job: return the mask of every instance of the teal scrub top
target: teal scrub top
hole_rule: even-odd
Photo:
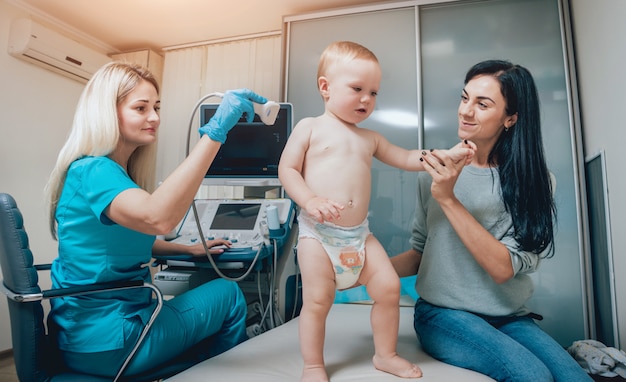
[[[58,226],[58,256],[52,263],[51,277],[53,288],[67,287],[120,280],[139,280],[150,281],[149,269],[145,266],[150,260],[155,237],[120,226],[109,219],[103,212],[121,191],[139,187],[117,163],[106,157],[84,157],[73,162],[69,168],[55,215]],[[51,300],[50,318],[57,324],[59,348],[75,352],[96,352],[120,349],[124,346],[124,320],[136,316],[141,319],[132,321],[142,325],[148,321],[154,307],[150,290],[139,288]]]

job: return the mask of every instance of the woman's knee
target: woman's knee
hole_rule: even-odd
[[[234,311],[238,312],[238,314],[242,314],[247,315],[247,305],[244,294],[239,286],[236,282],[229,280],[224,279],[214,280],[222,285],[218,286],[229,296],[227,298],[231,301],[231,305]]]
[[[229,280],[221,278],[217,278],[197,288],[203,287],[209,290],[206,292],[211,294],[208,295],[221,296],[222,299],[231,300],[235,303],[241,302],[245,303],[245,299],[243,293],[240,288],[238,284],[234,281]]]
[[[506,367],[492,375],[492,378],[508,382],[529,382],[540,381],[551,382],[554,380],[552,375],[547,366],[537,359],[531,361],[527,359],[524,361],[520,360],[514,364],[507,364]]]

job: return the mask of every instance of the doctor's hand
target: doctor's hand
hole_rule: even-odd
[[[209,249],[209,254],[220,254],[224,252],[224,247],[230,248],[232,244],[230,241],[223,239],[218,239],[214,240],[206,240],[206,244]],[[202,243],[198,243],[188,247],[189,254],[195,257],[201,257],[206,256],[206,252]],[[224,246],[219,248],[213,248],[217,246]]]
[[[199,132],[201,136],[206,134],[213,140],[221,143],[225,143],[227,134],[236,124],[245,112],[247,122],[252,122],[254,117],[254,108],[252,102],[263,104],[267,102],[266,98],[255,93],[248,89],[240,89],[236,90],[230,90],[225,93],[221,102],[215,114],[207,124],[199,128]]]

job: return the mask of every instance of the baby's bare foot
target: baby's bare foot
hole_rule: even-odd
[[[322,365],[318,367],[304,367],[302,375],[301,382],[330,382],[328,377],[325,369]]]
[[[399,356],[396,354],[391,357],[385,358],[375,355],[373,358],[373,362],[376,369],[404,378],[418,378],[422,377],[422,371],[418,366]]]

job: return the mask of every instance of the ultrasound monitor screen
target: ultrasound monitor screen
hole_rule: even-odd
[[[261,207],[261,203],[220,203],[210,228],[212,230],[251,230],[255,228],[255,223]]]
[[[257,177],[278,178],[278,164],[284,147],[292,128],[292,109],[290,104],[281,103],[279,112],[274,125],[265,125],[256,114],[252,123],[248,123],[244,117],[229,131],[226,142],[222,145],[216,157],[212,163],[207,173],[206,177],[232,177],[236,178]],[[201,106],[201,125],[207,123],[217,110],[218,104],[206,104]]]

